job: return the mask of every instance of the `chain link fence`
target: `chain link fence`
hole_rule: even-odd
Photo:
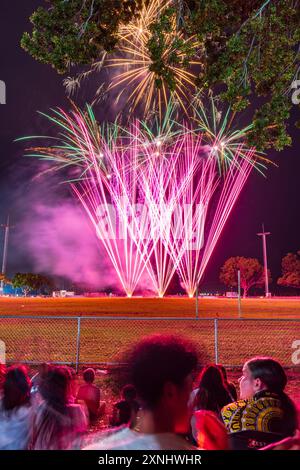
[[[300,320],[246,319],[200,319],[174,318],[96,317],[10,316],[0,316],[0,341],[4,343],[7,363],[19,362],[33,364],[49,362],[72,365],[77,369],[83,365],[118,365],[122,360],[122,353],[134,342],[145,336],[156,333],[181,335],[193,341],[196,345],[203,361],[221,363],[228,367],[240,367],[245,360],[256,355],[265,355],[277,358],[286,367],[300,369]]]

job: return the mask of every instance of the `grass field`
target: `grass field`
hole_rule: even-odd
[[[195,300],[186,298],[167,298],[163,299],[147,298],[70,298],[66,299],[22,298],[1,298],[0,303],[0,339],[6,343],[7,357],[12,360],[44,361],[48,358],[54,361],[75,362],[78,321],[72,316],[89,316],[94,318],[81,320],[80,357],[82,362],[110,362],[119,355],[122,350],[138,338],[153,333],[180,333],[196,342],[209,360],[215,359],[215,327],[214,318],[218,318],[218,353],[220,362],[230,365],[237,365],[249,355],[264,354],[276,356],[287,365],[293,366],[292,355],[294,341],[300,340],[300,321],[294,321],[300,318],[300,301],[295,299],[246,299],[242,301],[243,320],[238,320],[237,301],[232,299],[199,299],[199,320],[195,319]],[[43,315],[68,318],[56,318],[42,319]],[[31,314],[34,318],[23,318]],[[6,318],[14,314],[16,318]],[[162,321],[153,317],[163,317]],[[281,321],[287,318],[291,321]]]
[[[111,315],[154,316],[195,317],[195,299],[179,297],[168,297],[163,299],[155,298],[92,298],[76,297],[74,298],[0,298],[0,315],[76,315]],[[256,299],[243,299],[241,303],[243,318],[300,318],[300,296],[299,299],[291,298]],[[238,317],[237,299],[213,298],[199,298],[199,317]]]

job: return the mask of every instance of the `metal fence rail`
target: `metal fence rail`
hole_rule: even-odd
[[[134,342],[146,335],[157,333],[179,334],[188,338],[196,344],[203,361],[221,363],[228,367],[240,367],[247,358],[257,355],[266,355],[278,358],[285,367],[300,367],[300,320],[274,319],[190,318],[164,317],[126,317],[66,316],[62,317],[48,316],[0,316],[0,340],[5,343],[6,361],[10,363],[19,362],[34,364],[42,362],[52,362],[73,365],[78,369],[82,365],[92,364],[107,365],[115,365],[122,362],[122,353]]]

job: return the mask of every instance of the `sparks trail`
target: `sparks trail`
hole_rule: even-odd
[[[177,101],[181,109],[187,116],[195,86],[198,70],[202,63],[200,59],[202,47],[196,36],[188,37],[178,25],[178,15],[177,6],[173,0],[151,0],[148,2],[144,2],[140,14],[125,24],[121,24],[117,33],[118,41],[118,50],[109,54],[105,52],[99,58],[89,69],[74,78],[69,77],[63,81],[70,96],[77,90],[83,80],[91,78],[94,73],[98,73],[103,69],[109,70],[109,84],[104,86],[102,81],[95,94],[93,104],[98,103],[107,94],[114,97],[114,101],[120,105],[123,111],[132,115],[138,108],[144,116],[158,109],[161,117],[166,110],[170,97]],[[157,49],[163,51],[160,58],[157,54]],[[162,34],[160,21],[163,21],[164,27]]]

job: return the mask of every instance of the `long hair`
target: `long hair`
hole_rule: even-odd
[[[222,373],[216,365],[210,365],[204,368],[200,376],[198,391],[194,403],[194,407],[198,410],[209,410],[214,412],[219,413],[223,407],[232,401],[230,394],[224,382],[224,379]]]
[[[30,387],[31,385],[29,377],[28,377],[26,368],[23,366],[14,366],[7,369],[3,385],[3,395],[2,406],[5,411],[11,411],[25,405],[30,405]]]
[[[65,367],[51,367],[46,376],[43,380],[41,384],[40,389],[41,394],[48,406],[63,414],[65,414],[67,404],[69,399],[70,391],[70,385],[72,378],[69,370]]]
[[[255,379],[259,378],[266,388],[267,391],[277,394],[281,404],[284,413],[283,426],[283,432],[287,435],[293,435],[297,427],[297,411],[293,402],[284,391],[287,383],[287,377],[283,368],[279,362],[271,358],[265,357],[257,357],[250,360],[245,364],[248,368],[253,378]]]
[[[68,408],[67,408],[70,390],[71,375],[69,370],[65,367],[51,367],[40,386],[40,392],[44,400],[35,418],[32,447],[35,449],[52,449],[57,450],[66,448],[68,436],[72,430],[72,421],[68,415]]]

